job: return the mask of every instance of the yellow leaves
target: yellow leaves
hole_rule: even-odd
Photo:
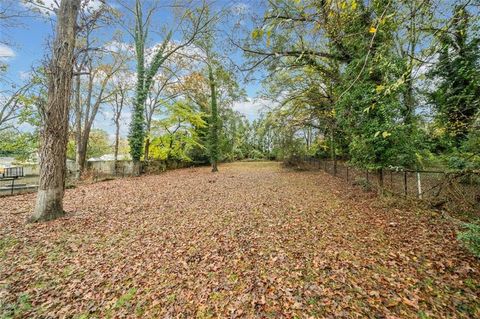
[[[352,0],[350,4],[350,8],[349,9],[353,10],[352,11],[356,10],[358,5],[356,0]],[[347,3],[351,1],[343,1],[340,4],[340,9],[342,10],[346,10],[348,5],[349,4]]]
[[[375,91],[376,89],[376,93],[379,94],[385,89],[385,86],[381,85],[377,85]]]
[[[268,31],[267,29],[266,36],[266,46],[269,47],[271,43],[271,39],[272,31],[270,28]]]
[[[306,74],[312,76],[316,74],[317,72],[316,68],[310,65],[306,65],[304,69]]]
[[[372,105],[367,107],[363,110],[365,113],[369,113],[371,109],[372,111],[376,106],[377,105],[373,104]]]
[[[351,8],[352,10],[356,10],[357,6],[357,2],[354,0],[353,0],[351,4]]]
[[[386,131],[382,132],[381,131],[377,131],[374,135],[374,137],[378,137],[381,133],[381,135],[384,139],[392,135],[392,134]]]
[[[264,33],[265,32],[261,29],[254,29],[251,34],[251,35],[254,40],[258,40],[262,38]]]
[[[269,46],[270,46],[271,42],[272,30],[271,26],[270,28],[268,28],[266,32],[262,29],[254,29],[251,33],[251,35],[252,39],[257,40],[261,40],[266,34],[266,45]]]

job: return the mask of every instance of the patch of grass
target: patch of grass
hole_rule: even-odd
[[[316,272],[312,269],[310,268],[306,268],[302,270],[302,280],[306,282],[312,282],[316,280],[318,276]]]
[[[174,303],[176,300],[176,294],[174,293],[170,294],[166,297],[166,302],[169,303]]]
[[[17,239],[10,237],[5,237],[0,239],[0,258],[2,258],[2,259],[6,257],[11,248],[15,247],[19,242]]]
[[[220,292],[214,292],[210,294],[210,299],[213,301],[220,301],[225,298],[224,294]]]
[[[464,303],[460,303],[456,305],[456,307],[457,311],[463,313],[467,314],[473,318],[477,312],[478,308],[478,303],[477,305],[473,304]]]
[[[374,188],[371,182],[365,178],[357,178],[353,181],[352,185],[356,186],[360,186],[364,191],[369,192],[373,191],[374,189]]]
[[[239,278],[237,274],[233,273],[231,273],[228,277],[228,281],[233,284],[236,284],[238,282]]]
[[[320,297],[316,296],[308,298],[307,303],[309,305],[315,305],[320,301]]]
[[[30,296],[25,293],[19,295],[16,302],[8,304],[3,304],[3,302],[0,302],[0,318],[5,319],[25,317],[26,312],[30,311],[33,308],[30,300]]]
[[[208,309],[205,307],[201,307],[201,308],[197,310],[196,318],[199,319],[208,319],[213,318],[214,314],[213,314],[212,310]]]
[[[480,289],[480,285],[473,279],[471,278],[467,278],[464,282],[465,286],[473,290],[475,290]]]
[[[123,295],[118,299],[114,306],[114,308],[121,308],[125,306],[129,306],[131,301],[135,295],[137,290],[136,288],[131,288]]]
[[[145,312],[145,310],[142,303],[138,303],[135,308],[135,312],[136,316],[141,318]]]
[[[462,242],[467,249],[473,254],[478,257],[480,257],[480,224],[472,223],[465,223],[464,226],[465,230],[458,234],[458,240]]]
[[[38,289],[42,289],[48,286],[48,282],[40,280],[38,281],[34,284],[34,288]]]
[[[67,265],[62,271],[62,275],[64,278],[68,278],[69,277],[73,274],[75,270],[73,266],[69,265]]]
[[[430,319],[431,317],[427,315],[424,311],[420,310],[418,313],[418,318],[421,319]]]

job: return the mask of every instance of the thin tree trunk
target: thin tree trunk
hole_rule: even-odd
[[[331,131],[331,158],[333,162],[333,171],[335,177],[337,173],[337,161],[335,147],[334,129],[332,126]]]
[[[77,155],[76,157],[78,170],[79,178],[80,178],[85,170],[86,159],[87,153],[88,140],[86,140],[83,136],[79,147],[78,149],[77,147]]]
[[[412,124],[414,115],[415,103],[414,93],[412,71],[413,73],[414,62],[416,47],[417,40],[415,18],[416,20],[416,9],[414,3],[411,4],[409,33],[410,39],[410,50],[408,58],[408,74],[406,78],[406,89],[404,95],[405,111],[405,115],[404,119],[406,124]],[[407,129],[411,130],[411,126]]]
[[[119,143],[120,125],[119,121],[117,120],[115,123],[116,128],[115,133],[114,155],[114,164],[115,176],[118,172],[118,155]]]
[[[147,135],[145,142],[145,146],[144,155],[145,160],[148,161],[149,159],[149,155],[150,141],[150,137]],[[149,134],[148,132],[147,134]]]
[[[210,120],[211,130],[211,134],[210,138],[211,148],[210,154],[212,167],[212,172],[218,172],[218,167],[217,165],[219,152],[218,147],[218,114],[217,101],[215,81],[212,68],[209,64],[209,78],[211,93],[211,116]]]
[[[76,155],[75,161],[76,165],[76,171],[75,178],[78,180],[81,176],[81,171],[79,165],[78,166],[79,160],[79,154],[81,147],[82,124],[81,123],[82,116],[81,101],[80,93],[81,85],[81,80],[80,75],[77,75],[75,82],[76,83],[75,88],[75,141],[76,151],[75,155]]]
[[[68,117],[72,86],[75,41],[76,37],[76,22],[80,6],[80,0],[62,0],[57,15],[56,37],[53,46],[53,53],[49,67],[48,92],[48,99],[45,109],[45,121],[41,136],[42,142],[39,152],[40,158],[40,177],[35,210],[31,221],[51,220],[63,215],[63,201],[66,171],[66,153],[68,138]]]

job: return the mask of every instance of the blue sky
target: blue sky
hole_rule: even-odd
[[[11,28],[1,30],[0,39],[7,44],[0,44],[0,60],[8,65],[8,70],[3,83],[0,83],[0,88],[11,85],[13,83],[19,84],[27,78],[30,70],[34,67],[40,65],[48,49],[48,42],[51,38],[54,22],[50,19],[38,14],[36,16],[24,17],[17,21],[17,25]],[[257,95],[261,89],[261,84],[257,81],[252,81],[247,84],[242,83],[249,97],[244,101],[234,104],[234,108],[244,114],[250,120],[255,119],[263,105],[269,102],[261,99],[256,100]],[[254,5],[256,1],[248,0],[242,1],[224,0],[215,2],[215,5],[222,7],[237,6],[245,10],[260,10]],[[106,119],[104,114],[99,114],[95,126],[106,130],[112,132],[113,129],[108,117]],[[153,20],[154,26],[156,21],[167,22],[172,21],[172,14],[165,10],[157,14]],[[242,56],[241,52],[236,52],[231,58],[239,65],[242,63]],[[117,26],[106,28],[103,32],[106,38],[111,36]],[[128,114],[127,112],[122,133],[124,136],[128,130]],[[151,46],[162,39],[159,36],[152,35]],[[129,42],[132,40],[126,34],[124,37],[125,42]],[[241,22],[246,25],[250,23],[247,18]],[[113,0],[108,3],[117,6]],[[54,0],[43,0],[46,2]]]

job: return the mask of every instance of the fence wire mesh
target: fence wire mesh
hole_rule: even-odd
[[[349,165],[344,162],[319,159],[315,158],[304,158],[302,164],[311,169],[321,169],[330,174],[343,179],[352,184],[361,186],[367,189],[373,190],[375,189],[390,193],[399,196],[410,198],[414,198],[428,202],[434,207],[463,212],[474,213],[480,217],[480,171],[450,171],[414,170],[394,169],[386,168],[373,171],[372,170],[360,169]]]

